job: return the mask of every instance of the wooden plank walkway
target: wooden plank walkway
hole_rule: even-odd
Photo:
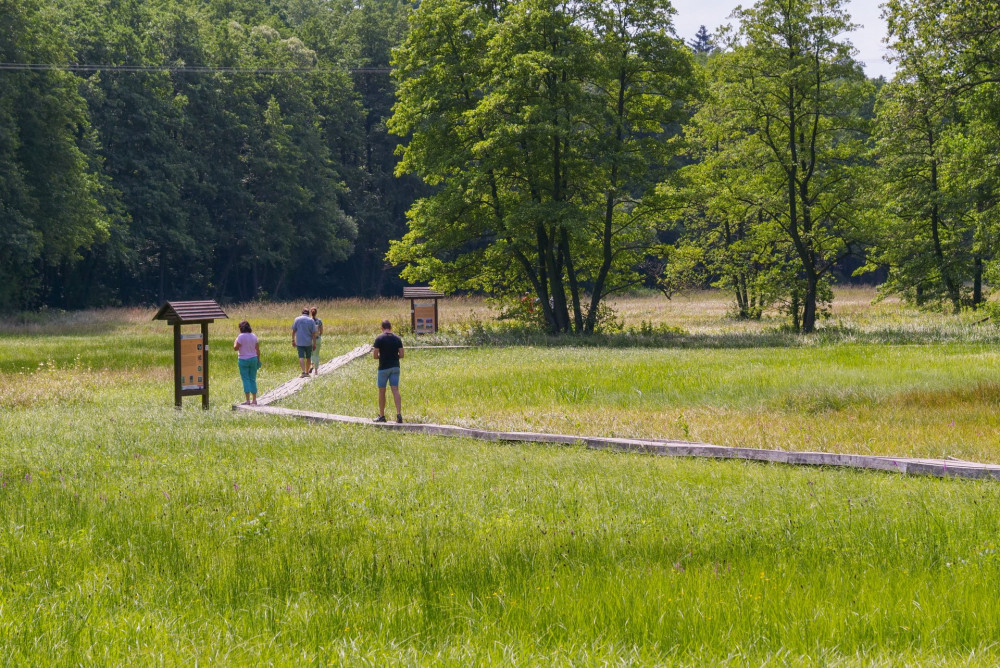
[[[668,456],[747,460],[795,465],[842,467],[941,477],[1000,480],[1000,465],[969,462],[953,458],[933,459],[776,450],[722,446],[705,443],[671,440],[618,438],[527,432],[510,432],[475,429],[449,425],[413,423],[376,423],[367,418],[291,409],[268,405],[300,390],[312,378],[296,378],[258,397],[258,406],[234,405],[234,410],[301,418],[313,421],[364,425],[369,427],[402,432],[491,441],[548,443],[583,446],[594,449]],[[370,352],[372,346],[365,344],[320,366],[318,375],[322,376]]]
[[[258,407],[266,406],[276,401],[287,397],[299,391],[316,377],[325,375],[370,352],[371,344],[363,344],[345,354],[330,360],[317,367],[317,375],[306,378],[297,377],[257,397]],[[240,405],[233,408],[244,408],[245,406]]]

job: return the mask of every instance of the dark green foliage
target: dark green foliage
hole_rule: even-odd
[[[300,33],[308,46],[330,62],[347,62],[363,70],[352,75],[353,85],[362,110],[342,132],[353,134],[352,155],[340,157],[347,167],[343,177],[351,193],[346,210],[357,220],[358,234],[355,252],[337,268],[340,277],[335,289],[342,293],[369,296],[398,293],[402,287],[397,272],[384,258],[391,239],[397,239],[405,233],[406,210],[424,189],[415,176],[393,174],[398,157],[394,153],[400,139],[389,134],[386,124],[395,102],[395,85],[390,74],[391,50],[405,38],[410,5],[399,0],[363,1],[356,7],[330,3],[318,4],[289,0],[289,14],[301,22]]]
[[[713,53],[716,49],[714,38],[712,34],[707,29],[705,25],[701,25],[694,38],[686,43],[696,55],[705,55]]]
[[[895,292],[924,307],[946,306],[955,311],[967,305],[977,309],[988,297],[989,282],[997,282],[1000,229],[997,224],[997,183],[1000,173],[995,158],[1000,147],[1000,120],[997,82],[1000,69],[1000,42],[996,33],[1000,12],[995,3],[970,3],[951,0],[893,0],[887,3],[890,49],[900,68],[893,82],[882,89],[878,106],[879,177],[873,190],[879,201],[886,204],[886,215],[871,221],[875,248],[870,261],[886,264],[891,272],[882,292]]]
[[[771,303],[782,302],[796,331],[811,333],[831,296],[832,271],[862,237],[858,189],[865,176],[866,122],[860,113],[871,97],[871,86],[854,60],[851,46],[839,37],[853,27],[839,0],[761,0],[751,7],[733,12],[740,25],[724,33],[728,48],[709,61],[711,95],[694,120],[690,135],[699,151],[699,163],[685,168],[684,200],[695,216],[686,229],[685,242],[704,250],[706,265],[721,286],[734,291],[740,316],[755,317]]]
[[[208,297],[230,300],[399,293],[401,265],[407,279],[493,293],[513,312],[528,302],[550,331],[593,332],[609,313],[604,296],[643,282],[669,293],[708,282],[733,292],[738,316],[756,319],[768,308],[787,309],[795,329],[813,330],[837,278],[852,269],[889,271],[884,289],[928,307],[979,308],[1000,276],[1000,222],[996,182],[1000,181],[1000,12],[994,4],[947,0],[888,0],[889,47],[900,68],[892,82],[866,83],[843,36],[851,27],[840,0],[761,0],[732,14],[735,25],[712,34],[704,26],[686,43],[674,36],[667,0],[482,2],[477,0],[80,0],[0,0],[0,62],[54,64],[49,71],[0,70],[0,310],[154,302],[167,298]],[[69,63],[147,66],[151,71],[65,71]],[[708,99],[692,121],[687,103],[697,96]],[[216,68],[192,74],[185,66]]]
[[[416,10],[408,39],[396,55],[400,99],[392,119],[392,131],[409,138],[399,172],[418,174],[435,192],[417,202],[410,212],[410,232],[389,251],[392,261],[408,264],[403,276],[449,289],[481,289],[514,303],[529,295],[536,299],[546,327],[553,332],[593,332],[599,322],[603,297],[639,281],[635,270],[654,241],[660,217],[652,187],[678,151],[672,138],[695,88],[690,53],[672,35],[669,6],[661,1],[564,3],[547,0],[526,0],[502,5],[456,0],[431,0]]]
[[[392,180],[397,140],[387,136],[384,123],[395,95],[388,73],[350,75],[347,68],[362,66],[388,67],[390,49],[404,37],[409,6],[396,1],[334,4],[319,0],[158,0],[60,0],[44,11],[37,0],[21,3],[2,0],[0,61],[19,63],[73,63],[162,67],[204,66],[236,69],[195,73],[168,71],[0,72],[0,261],[0,310],[41,305],[76,306],[202,296],[231,300],[302,295],[377,294],[389,287],[395,274],[384,269],[389,237],[398,236],[414,192],[414,180]],[[362,248],[354,252],[360,224]]]
[[[94,171],[98,162],[94,137],[88,120],[85,102],[78,93],[74,76],[60,71],[6,72],[0,74],[0,309],[22,308],[32,304],[41,292],[46,271],[76,257],[79,252],[107,234],[109,219],[103,202],[104,184]],[[66,63],[71,52],[53,20],[39,0],[0,0],[0,61]]]

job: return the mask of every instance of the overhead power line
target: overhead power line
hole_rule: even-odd
[[[78,72],[160,72],[202,74],[207,73],[285,74],[318,74],[339,73],[345,70],[328,68],[262,68],[224,67],[193,65],[176,66],[162,65],[120,65],[98,64],[62,64],[40,63],[0,63],[0,71],[51,71],[56,70]],[[348,68],[346,71],[352,74],[389,74],[392,68],[378,67]]]

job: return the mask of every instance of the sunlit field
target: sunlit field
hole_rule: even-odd
[[[669,438],[702,441],[732,446],[942,458],[946,456],[1000,463],[1000,352],[987,345],[898,346],[845,344],[815,348],[710,350],[699,349],[561,348],[528,347],[461,350],[413,350],[403,362],[404,413],[409,420],[513,431],[538,431],[598,436]],[[373,416],[373,363],[358,362],[318,381],[282,405],[341,414]]]
[[[0,322],[0,660],[4,665],[166,663],[519,664],[523,665],[652,664],[992,665],[1000,662],[997,527],[1000,523],[1000,484],[847,471],[616,454],[573,447],[489,444],[237,413],[229,405],[242,399],[231,342],[244,316],[263,337],[263,391],[297,375],[288,327],[301,304],[227,306],[231,319],[212,324],[212,410],[189,398],[182,412],[172,409],[171,330],[147,309],[35,314]],[[668,301],[652,295],[620,300],[621,331],[593,340],[552,340],[494,320],[495,312],[479,299],[443,301],[441,336],[416,340],[405,331],[409,307],[401,300],[320,303],[326,360],[374,337],[383,316],[399,322],[406,344],[468,344],[474,350],[411,350],[403,364],[404,413],[408,419],[588,434],[643,435],[765,447],[945,456],[999,462],[997,327],[974,316],[921,315],[894,302],[871,305],[872,290],[843,290],[820,334],[804,339],[781,330],[778,316],[748,324],[729,319],[726,297],[711,292]],[[374,361],[362,359],[315,382],[283,405],[372,416],[375,408]]]

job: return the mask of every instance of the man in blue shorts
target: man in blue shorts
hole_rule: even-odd
[[[309,377],[310,364],[317,334],[317,327],[315,322],[310,316],[310,308],[304,308],[301,315],[294,320],[292,326],[292,344],[297,348],[300,366],[302,372],[300,377],[305,378]]]
[[[379,416],[373,421],[378,422],[385,422],[386,389],[387,385],[391,387],[397,414],[396,418],[397,423],[403,423],[401,412],[401,396],[398,388],[400,372],[400,361],[404,356],[403,344],[400,338],[392,332],[389,320],[383,320],[381,324],[382,333],[375,340],[373,344],[373,357],[378,360],[377,383],[379,398]]]

